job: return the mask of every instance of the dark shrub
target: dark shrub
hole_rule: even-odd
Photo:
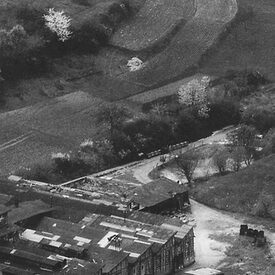
[[[27,33],[31,35],[31,34],[38,33],[42,33],[45,26],[43,15],[44,14],[43,10],[36,9],[35,7],[31,6],[28,4],[23,4],[22,6],[17,8],[16,13],[17,18],[19,21],[23,26]]]
[[[73,3],[80,5],[87,6],[91,6],[91,5],[88,0],[72,0]]]
[[[242,122],[248,125],[255,127],[260,133],[264,133],[268,132],[269,129],[275,127],[275,112],[272,110],[266,110],[262,108],[259,108],[251,106],[252,107],[247,108],[243,114],[242,118]]]
[[[209,118],[208,119],[210,122],[212,130],[219,129],[225,126],[232,124],[238,124],[240,120],[240,116],[239,105],[237,102],[228,100],[220,100],[222,101],[217,101],[210,104]]]
[[[201,123],[189,108],[180,111],[176,124],[175,130],[175,134],[178,141],[186,140],[187,141],[193,141],[198,139],[199,138],[204,134],[201,130]]]
[[[148,152],[159,149],[173,143],[174,139],[172,132],[172,128],[170,124],[164,120],[154,117],[149,117],[147,118],[139,119],[126,124],[123,130],[126,135],[129,136],[137,151],[140,152]]]

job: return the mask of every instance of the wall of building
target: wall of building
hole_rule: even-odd
[[[156,214],[160,214],[161,212],[169,210],[169,211],[176,210],[183,210],[184,208],[184,204],[189,203],[189,196],[187,191],[176,195],[172,197],[153,206],[143,208],[142,211]]]
[[[128,275],[128,259],[126,258],[122,261],[114,268],[109,272],[108,273],[104,273],[102,274],[111,275]]]
[[[192,228],[185,237],[184,239],[175,239],[175,270],[180,270],[190,265],[195,262],[194,242],[194,235],[193,228]]]
[[[141,255],[135,263],[129,266],[129,275],[142,275],[153,274],[153,256],[151,248],[150,250],[149,248],[146,252]]]
[[[172,273],[174,270],[174,236],[167,241],[165,245],[163,245],[159,251],[154,255],[154,274],[158,275],[167,274],[172,274]]]

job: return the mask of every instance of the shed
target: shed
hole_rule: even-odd
[[[162,178],[155,180],[134,189],[127,195],[131,200],[130,207],[137,210],[141,210],[145,211],[158,214],[167,209],[183,209],[185,204],[190,204],[189,199],[189,195],[187,189],[178,183],[173,181],[166,178]]]

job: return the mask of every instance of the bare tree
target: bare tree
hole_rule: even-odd
[[[131,116],[130,112],[126,107],[115,104],[103,104],[99,110],[96,114],[96,122],[99,124],[106,123],[110,131],[111,136],[113,135],[114,131],[118,129],[125,120]]]
[[[228,157],[229,159],[229,154],[227,150],[225,149],[221,149],[223,150],[219,150],[214,154],[213,159],[213,163],[218,169],[220,174],[222,175],[226,172]]]
[[[192,151],[189,151],[177,157],[176,160],[178,166],[185,176],[188,182],[188,184],[191,184],[193,179],[193,175],[196,168],[198,164],[199,158],[198,154],[196,152]]]
[[[256,149],[256,136],[257,132],[255,128],[250,126],[244,125],[243,125],[239,127],[239,128],[228,135],[228,138],[231,144],[231,146],[233,151],[239,150],[239,154],[243,156],[243,160],[247,166],[251,164],[254,158]]]

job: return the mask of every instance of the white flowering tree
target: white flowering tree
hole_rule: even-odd
[[[54,8],[50,8],[47,14],[43,15],[45,22],[46,26],[54,33],[59,37],[57,38],[63,42],[67,40],[71,37],[72,33],[69,29],[71,25],[71,19],[69,16],[65,15],[64,11],[55,11]]]
[[[210,80],[209,76],[205,76],[200,79],[201,80],[195,79],[194,79],[183,85],[179,88],[178,95],[179,103],[184,104],[187,106],[193,106],[197,108],[198,110],[198,115],[202,117],[207,117],[208,115],[209,110],[207,97],[207,93],[206,91],[209,86]]]

